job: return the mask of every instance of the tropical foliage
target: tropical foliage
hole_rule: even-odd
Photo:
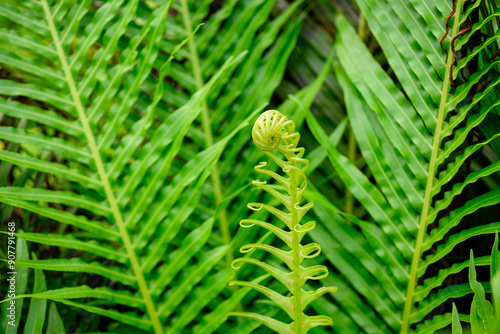
[[[16,325],[9,327],[3,315],[0,328],[7,333],[117,332],[130,333],[300,333],[299,319],[321,319],[309,333],[423,333],[447,330],[495,331],[498,303],[489,296],[498,286],[498,239],[499,176],[498,43],[500,9],[495,0],[368,0],[342,1],[186,0],[110,1],[72,0],[6,0],[0,3],[0,203],[3,233],[9,221],[16,222]],[[261,150],[251,142],[251,126],[264,109],[279,109],[287,126],[280,128],[282,158]],[[307,268],[330,272],[299,287],[282,278]],[[286,304],[300,296],[319,296],[306,307]],[[238,228],[239,221],[271,228]],[[294,231],[298,234],[291,243],[282,237]],[[298,218],[287,227],[287,213]],[[4,313],[10,300],[6,297],[1,304]],[[288,261],[290,248],[298,259]],[[6,247],[0,253],[7,259]]]

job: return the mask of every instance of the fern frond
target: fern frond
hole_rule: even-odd
[[[286,195],[269,186],[265,182],[253,181],[252,183],[270,194],[281,202],[290,213],[286,213],[272,206],[261,203],[252,203],[247,206],[251,209],[257,211],[264,209],[283,221],[290,230],[286,231],[270,223],[252,219],[245,219],[240,222],[241,227],[249,227],[256,225],[266,228],[280,238],[291,250],[285,251],[271,246],[260,244],[250,244],[242,247],[240,251],[244,253],[248,252],[255,248],[264,250],[282,260],[291,271],[286,272],[258,260],[246,257],[234,260],[233,267],[239,262],[255,264],[265,270],[284,285],[291,294],[288,298],[269,288],[255,283],[240,281],[234,281],[229,284],[253,288],[265,295],[284,310],[293,322],[286,324],[265,316],[253,313],[239,312],[228,313],[228,316],[238,316],[251,318],[261,322],[278,333],[306,333],[312,328],[319,326],[330,326],[334,320],[325,316],[307,316],[304,311],[308,304],[326,293],[336,292],[337,287],[324,287],[314,291],[307,291],[302,288],[308,280],[315,280],[324,279],[328,274],[327,267],[320,265],[306,267],[302,266],[304,259],[316,257],[322,251],[317,243],[302,245],[301,241],[304,235],[314,229],[315,222],[300,223],[303,217],[312,206],[312,202],[301,206],[301,199],[307,186],[307,181],[305,173],[309,165],[309,161],[303,158],[305,149],[297,146],[300,139],[299,133],[295,131],[295,123],[276,110],[270,110],[261,114],[255,123],[252,132],[252,137],[256,146],[280,167],[287,177],[283,177],[276,173],[265,169],[266,163],[262,163],[254,168],[257,172],[270,176],[284,187]],[[276,149],[281,152],[285,159],[279,158],[270,152]]]
[[[204,183],[228,142],[244,127],[249,125],[253,110],[210,148],[195,153],[169,184],[165,184],[172,171],[172,163],[177,157],[189,128],[200,112],[200,107],[213,91],[223,86],[222,79],[244,59],[245,51],[225,59],[202,87],[180,108],[158,122],[155,112],[164,95],[164,80],[169,72],[174,55],[191,36],[174,45],[167,58],[158,69],[160,77],[151,96],[153,101],[142,111],[136,112],[135,105],[141,97],[143,85],[155,65],[163,39],[166,17],[173,0],[142,13],[146,19],[138,19],[139,1],[114,0],[95,6],[88,0],[71,7],[69,1],[14,2],[3,7],[20,19],[11,27],[23,26],[22,35],[13,29],[2,29],[0,39],[14,42],[20,50],[2,49],[0,62],[14,73],[14,80],[2,80],[0,84],[0,103],[3,119],[21,119],[27,128],[1,127],[0,139],[19,145],[24,149],[0,151],[3,164],[12,164],[21,170],[30,169],[57,181],[53,190],[46,190],[36,184],[22,184],[23,175],[12,187],[1,187],[0,202],[30,211],[38,215],[85,231],[87,240],[68,234],[19,233],[19,237],[37,243],[86,252],[84,257],[71,259],[18,260],[18,265],[42,270],[95,274],[130,287],[142,302],[127,304],[138,311],[127,315],[110,310],[120,299],[96,297],[104,307],[95,307],[86,302],[79,303],[63,298],[53,300],[114,319],[142,329],[162,334],[174,306],[167,295],[176,294],[180,301],[191,299],[190,288],[210,273],[227,251],[227,247],[215,247],[203,257],[197,252],[208,245],[214,222],[212,217],[199,226],[190,225],[185,236],[183,227],[200,200]],[[138,34],[129,34],[135,20],[141,21]],[[47,161],[45,149],[53,152],[54,160]],[[185,241],[180,244],[171,241],[184,237]],[[30,99],[30,103],[20,103],[21,97]],[[204,286],[196,291],[211,290],[210,286]],[[111,260],[104,266],[99,259]],[[168,246],[175,249],[166,254]]]
[[[446,316],[441,316],[441,308],[452,298],[461,298],[472,292],[465,284],[447,287],[447,282],[470,265],[469,261],[449,257],[476,237],[494,234],[498,227],[495,217],[479,222],[474,217],[483,217],[480,211],[498,206],[498,186],[486,179],[498,171],[497,158],[486,152],[498,142],[498,130],[492,125],[489,132],[482,130],[496,114],[498,105],[498,47],[491,41],[497,39],[495,21],[498,15],[495,5],[487,1],[456,1],[456,10],[452,11],[451,1],[390,1],[356,0],[361,12],[360,24],[366,22],[383,53],[383,58],[374,57],[365,40],[366,34],[355,29],[343,15],[337,15],[335,22],[338,34],[335,41],[338,60],[334,65],[335,74],[344,93],[344,100],[355,141],[363,158],[358,161],[355,146],[353,155],[345,156],[342,149],[330,143],[321,123],[304,107],[308,126],[318,143],[326,149],[327,156],[348,192],[361,204],[344,213],[333,200],[309,190],[306,196],[317,204],[313,209],[323,234],[312,232],[313,241],[327,240],[333,246],[328,248],[328,260],[352,286],[353,293],[362,297],[376,313],[358,316],[349,311],[350,304],[341,298],[336,301],[359,331],[370,332],[374,326],[366,325],[380,319],[387,327],[386,332],[430,332],[451,324],[451,303]],[[447,15],[450,19],[451,37],[444,34]],[[482,266],[490,265],[489,260],[482,256],[477,262]],[[438,46],[442,35],[448,56]],[[454,57],[453,47],[459,64],[453,68]],[[333,217],[343,223],[332,225]],[[324,205],[332,214],[319,209]],[[461,321],[469,317],[459,314]],[[353,217],[353,209],[359,218]]]

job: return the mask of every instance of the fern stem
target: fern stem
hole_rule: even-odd
[[[163,330],[145,279],[140,267],[138,259],[132,245],[130,237],[126,228],[108,177],[94,137],[76,86],[75,82],[73,78],[53,20],[47,0],[41,0],[42,5],[49,27],[66,79],[73,100],[94,160],[108,201],[125,247],[141,293],[149,316],[153,327],[156,334],[163,334]]]
[[[450,87],[450,78],[451,66],[453,59],[452,53],[448,51],[446,65],[446,69],[438,114],[438,118],[434,135],[432,148],[428,172],[422,213],[420,217],[419,228],[413,257],[411,265],[410,275],[403,315],[401,329],[401,333],[407,333],[409,328],[409,323],[413,301],[413,297],[418,278],[417,276],[418,268],[421,257],[421,249],[427,226],[426,222],[428,217],[432,200],[432,193],[433,185],[437,168],[437,159],[441,141],[442,124],[444,120],[446,104]],[[460,23],[460,16],[463,0],[458,0],[455,14],[455,18],[451,36],[454,36],[458,31]]]
[[[300,283],[301,266],[300,261],[300,246],[299,235],[295,228],[299,221],[295,204],[299,205],[296,195],[297,186],[295,178],[295,171],[292,169],[289,174],[290,180],[291,209],[292,225],[292,245],[293,267],[293,290],[294,320],[295,334],[302,334],[302,308],[301,306],[302,290]],[[298,165],[295,161],[293,164]]]
[[[202,88],[204,84],[195,37],[194,36],[188,40],[188,45],[193,68],[193,72],[195,79],[195,85],[198,90]],[[233,252],[230,245],[231,241],[231,237],[229,229],[229,224],[226,210],[224,209],[219,212],[219,218],[221,234],[224,244],[229,245],[228,251],[225,256],[228,264],[230,265],[234,259]],[[202,127],[203,127],[205,143],[207,148],[213,145],[213,135],[211,127],[211,121],[208,108],[205,100],[202,106]],[[214,189],[214,193],[216,201],[216,205],[219,205],[224,199],[219,169],[218,170],[217,164],[212,168],[211,179]],[[193,32],[193,28],[190,16],[187,0],[181,0],[183,19],[187,35],[190,36]]]

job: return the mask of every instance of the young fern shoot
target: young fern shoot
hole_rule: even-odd
[[[229,284],[249,287],[261,292],[278,305],[290,316],[292,322],[287,324],[272,318],[255,313],[243,312],[231,312],[227,316],[240,316],[254,319],[261,322],[278,333],[283,334],[305,334],[312,328],[318,326],[329,326],[333,323],[331,318],[326,316],[307,316],[304,311],[308,304],[328,292],[335,292],[337,287],[323,287],[314,291],[305,291],[303,287],[307,280],[319,280],[328,276],[328,270],[325,266],[319,265],[302,267],[303,259],[316,257],[321,251],[319,244],[313,243],[302,245],[301,241],[306,233],[315,228],[315,222],[311,221],[301,224],[302,219],[309,209],[313,208],[313,203],[308,203],[301,206],[300,203],[307,186],[307,182],[305,172],[309,165],[309,161],[303,158],[305,148],[297,147],[301,135],[295,131],[295,123],[276,110],[269,110],[260,115],[254,125],[252,132],[252,137],[255,144],[260,149],[281,168],[287,177],[263,168],[268,164],[264,162],[254,168],[257,172],[270,176],[280,184],[286,190],[287,196],[264,182],[256,181],[251,182],[280,201],[289,213],[284,212],[272,206],[261,203],[249,203],[248,207],[252,210],[257,211],[264,209],[285,223],[289,230],[284,230],[270,223],[254,219],[243,219],[240,223],[240,227],[247,228],[257,225],[272,232],[286,244],[290,250],[286,251],[269,245],[261,244],[248,244],[239,249],[243,253],[256,249],[265,250],[284,262],[291,272],[287,272],[253,258],[247,257],[237,259],[233,261],[232,266],[238,270],[238,263],[249,263],[259,266],[273,276],[287,288],[290,294],[285,296],[269,288],[253,282],[235,281]],[[283,160],[272,153],[276,148],[285,156]]]

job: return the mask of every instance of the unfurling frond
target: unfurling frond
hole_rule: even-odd
[[[254,219],[245,219],[240,222],[241,227],[246,228],[257,225],[270,231],[283,241],[290,250],[286,251],[272,246],[260,244],[250,244],[242,247],[240,251],[245,254],[253,249],[259,249],[267,251],[284,262],[291,271],[284,271],[250,257],[237,259],[233,262],[233,268],[239,268],[241,263],[250,263],[258,266],[266,271],[284,285],[291,294],[285,296],[267,287],[251,282],[235,281],[230,284],[250,287],[262,293],[282,308],[290,317],[292,322],[287,324],[277,320],[254,313],[240,312],[229,313],[228,315],[245,317],[257,320],[279,333],[305,334],[312,328],[318,326],[328,326],[332,324],[332,319],[325,316],[307,316],[304,311],[308,304],[315,300],[325,293],[337,291],[337,287],[324,287],[314,291],[305,291],[303,287],[307,280],[320,280],[328,276],[328,270],[325,266],[319,265],[307,267],[302,266],[304,259],[316,257],[320,252],[320,246],[315,243],[302,245],[301,241],[305,234],[315,228],[315,222],[311,221],[301,224],[301,220],[313,204],[309,203],[301,205],[301,199],[307,186],[307,181],[305,173],[309,165],[309,161],[303,158],[305,148],[297,147],[301,135],[295,131],[295,123],[276,110],[270,110],[263,113],[256,121],[252,131],[252,137],[256,145],[260,149],[280,167],[287,177],[283,176],[263,168],[268,164],[264,162],[254,168],[257,172],[269,176],[278,182],[285,189],[286,194],[280,192],[274,188],[261,181],[251,182],[280,201],[288,212],[284,212],[272,206],[261,203],[251,203],[247,205],[253,211],[266,210],[284,223],[289,230],[284,230],[273,224]],[[269,151],[277,149],[285,156],[283,160]]]

